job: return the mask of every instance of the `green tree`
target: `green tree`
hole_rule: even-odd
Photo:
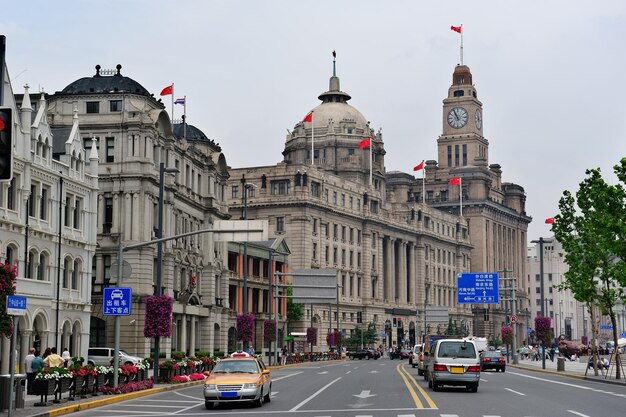
[[[452,336],[453,335],[457,335],[458,331],[455,320],[454,323],[451,317],[449,320],[447,328],[445,334],[448,335]]]
[[[303,318],[304,314],[304,309],[302,304],[298,303],[294,303],[291,298],[288,298],[287,299],[287,329],[289,333],[289,329],[290,323],[299,321]],[[291,297],[293,294],[293,289],[290,283],[286,290],[287,297]]]
[[[626,302],[624,287],[626,283],[626,249],[624,243],[626,236],[626,193],[623,185],[626,181],[626,157],[614,169],[619,181],[616,185],[610,185],[603,179],[599,168],[586,170],[587,177],[579,184],[579,188],[575,195],[566,190],[559,201],[559,213],[555,218],[552,228],[556,239],[563,245],[565,261],[569,269],[564,275],[566,279],[557,289],[571,291],[575,299],[590,306],[597,305],[604,316],[609,317],[613,326],[613,338],[617,347],[617,327],[615,307],[619,301]],[[616,378],[620,379],[621,366],[617,355]]]
[[[348,337],[342,338],[342,345],[347,347],[353,350],[361,347],[361,342],[363,342],[363,346],[369,346],[374,344],[378,339],[378,337],[374,323],[369,322],[367,326],[367,329],[365,329],[360,325],[356,327],[353,332],[352,336]],[[364,337],[361,340],[361,334]]]

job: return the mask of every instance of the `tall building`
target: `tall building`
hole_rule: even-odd
[[[145,297],[155,292],[157,263],[156,244],[125,251],[123,257],[130,267],[124,267],[122,277],[117,277],[117,247],[149,242],[157,236],[160,193],[161,164],[169,171],[176,170],[175,174],[163,172],[164,190],[162,197],[164,202],[162,236],[169,237],[204,230],[211,230],[214,220],[229,218],[225,191],[228,175],[225,157],[217,144],[192,125],[173,125],[162,103],[138,82],[121,74],[121,64],[113,70],[102,70],[98,64],[94,75],[78,79],[50,97],[49,120],[54,129],[66,129],[71,126],[75,107],[81,120],[82,141],[87,152],[95,148],[100,161],[96,227],[98,247],[92,263],[91,297],[93,306],[89,331],[89,346],[114,346],[113,319],[104,316],[101,308],[103,288],[121,282],[133,290],[132,315],[121,320],[121,348],[139,356],[148,356],[153,339],[144,337]],[[229,314],[228,295],[227,245],[223,242],[215,242],[210,232],[183,237],[163,243],[162,293],[173,297],[173,335],[161,341],[161,351],[226,351]]]
[[[592,327],[590,318],[584,304],[577,301],[570,290],[559,291],[557,287],[565,281],[564,275],[569,268],[561,255],[563,251],[562,245],[555,238],[547,239],[543,245],[544,297],[544,315],[551,318],[554,337],[563,336],[567,339],[581,341],[582,335],[591,338]],[[537,242],[534,246],[529,246],[527,254],[528,271],[527,282],[528,294],[530,301],[530,314],[528,323],[524,323],[525,327],[530,329],[526,338],[532,340],[534,325],[534,317],[541,316],[541,299],[540,246]],[[612,337],[612,333],[608,331],[600,332],[600,336],[605,335],[605,341]],[[607,318],[598,314],[598,318],[608,321]]]
[[[517,328],[518,339],[521,340],[521,322],[524,317],[519,314],[529,307],[526,266],[527,228],[531,218],[526,214],[525,205],[526,196],[522,186],[503,181],[501,165],[489,163],[489,142],[483,134],[483,106],[478,96],[469,67],[462,65],[456,65],[447,97],[443,100],[442,133],[437,140],[438,161],[427,161],[425,175],[426,203],[430,206],[462,216],[470,232],[472,272],[499,272],[501,302],[497,305],[485,306],[477,304],[474,308],[474,328],[477,336],[496,338],[500,336],[500,327],[508,322],[507,316],[516,315],[520,318]],[[512,287],[515,281],[517,290],[517,302],[516,311],[512,311],[511,292],[503,289]],[[450,178],[458,179],[458,185],[450,185]]]
[[[17,266],[16,294],[28,298],[26,315],[17,317],[17,335],[16,346],[18,362],[27,355],[30,346],[42,350],[48,347],[68,348],[71,354],[86,354],[89,341],[88,335],[91,311],[91,282],[92,260],[96,247],[95,217],[98,188],[98,155],[83,148],[81,137],[81,128],[76,110],[70,107],[66,130],[56,131],[49,125],[47,116],[48,104],[43,93],[30,94],[27,85],[23,95],[14,95],[11,83],[3,81],[1,105],[12,110],[13,120],[11,124],[13,149],[12,180],[0,183],[0,257],[3,262]],[[0,350],[0,373],[9,374],[10,339],[2,336]],[[9,80],[8,71],[0,64],[4,72],[2,79]]]
[[[306,305],[304,320],[292,327],[292,334],[304,335],[306,327],[318,327],[317,350],[328,350],[325,336],[330,330],[341,330],[350,335],[360,323],[374,323],[381,342],[389,346],[415,343],[423,332],[444,334],[448,322],[423,322],[425,306],[443,306],[449,309],[450,318],[471,333],[471,308],[456,303],[456,274],[471,269],[470,231],[460,216],[437,209],[412,198],[418,183],[413,176],[402,173],[387,173],[384,164],[385,152],[382,133],[374,131],[365,117],[347,102],[352,98],[340,89],[340,81],[334,67],[328,90],[318,97],[321,102],[303,122],[298,122],[286,138],[282,162],[275,165],[230,169],[229,192],[232,217],[240,216],[244,208],[244,192],[247,192],[247,215],[249,219],[269,219],[271,237],[285,237],[291,250],[290,269],[315,268],[333,268],[337,270],[339,309],[329,304]],[[368,142],[370,149],[362,149]]]

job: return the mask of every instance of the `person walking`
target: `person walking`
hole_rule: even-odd
[[[35,349],[30,347],[29,353],[24,359],[24,370],[26,374],[27,379],[27,383],[26,387],[28,396],[32,393],[32,388],[35,376],[32,367],[32,363],[35,358]]]
[[[284,345],[281,351],[281,365],[286,365],[287,353],[288,352],[287,347],[288,346]]]
[[[71,359],[71,355],[67,347],[63,349],[61,357],[63,358],[64,362],[64,366],[67,367],[71,365],[70,363]]]

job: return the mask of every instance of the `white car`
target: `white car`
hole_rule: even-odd
[[[111,299],[118,299],[122,300],[124,297],[123,298],[123,293],[121,290],[117,289],[116,289],[111,292]]]

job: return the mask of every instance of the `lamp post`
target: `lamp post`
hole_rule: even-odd
[[[564,325],[562,327],[561,322],[562,320],[564,324],[564,322],[563,315],[562,316],[562,311],[563,299],[559,300],[559,324],[558,322],[559,331],[557,335],[557,337],[561,338],[560,337],[561,334],[564,333]]]
[[[159,168],[159,195],[158,218],[158,224],[157,239],[163,239],[163,223],[164,201],[164,177],[165,173],[176,173],[181,172],[176,168],[166,168],[163,162],[161,162]],[[163,252],[163,242],[159,241],[157,245],[156,283],[154,291],[154,295],[158,297],[162,295],[162,274]],[[160,337],[156,335],[154,345],[154,380],[158,381],[159,360],[160,350]]]
[[[552,241],[549,239],[545,239],[541,236],[538,240],[532,240],[531,243],[539,243],[539,248],[540,270],[540,286],[541,308],[541,316],[545,318],[544,295],[544,256],[543,249],[544,243],[549,243]],[[542,341],[542,369],[545,369],[545,341]]]

